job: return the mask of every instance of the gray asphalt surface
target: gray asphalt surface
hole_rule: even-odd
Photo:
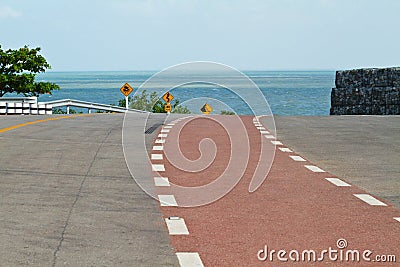
[[[283,117],[276,116],[275,121],[277,128],[277,137],[297,152],[327,171],[369,192],[390,202],[400,209],[400,116],[343,116],[309,117]]]
[[[52,121],[27,126],[0,134],[0,266],[20,266],[24,265],[39,266],[178,266],[177,259],[169,243],[169,238],[157,203],[144,193],[132,179],[125,163],[121,138],[123,114],[107,114]],[[9,116],[0,118],[0,128],[47,117],[31,116]],[[138,135],[143,134],[143,127],[137,126]],[[150,170],[144,167],[142,171],[150,177]],[[143,119],[138,119],[138,126],[142,123]],[[141,159],[143,163],[147,163],[146,159]]]
[[[141,190],[132,178],[125,162],[122,146],[122,134],[123,114],[103,114],[39,123],[0,133],[0,266],[176,266],[178,262],[171,246],[158,204]],[[334,117],[275,117],[278,138],[298,153],[327,171],[388,201],[400,208],[400,116],[340,116]],[[142,138],[144,129],[162,123],[165,117],[157,116],[151,117],[145,126],[146,114],[139,114],[134,124],[132,135]],[[137,152],[135,160],[135,172],[144,179],[152,179],[146,153]],[[28,121],[49,118],[45,116],[6,116],[0,118],[0,129]],[[145,146],[150,148],[156,131],[145,136]]]

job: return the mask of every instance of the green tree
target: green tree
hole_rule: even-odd
[[[173,106],[172,113],[183,114],[189,114],[192,112],[185,106],[178,105],[180,104],[179,100],[176,100]]]
[[[147,90],[143,90],[140,94],[135,95],[132,99],[129,99],[130,104],[130,108],[147,111],[155,113],[165,113],[164,108],[164,103],[159,98],[156,92],[147,93]],[[176,99],[172,102],[173,113],[188,114],[192,113],[187,107],[179,106],[180,101]],[[125,107],[125,99],[119,101],[119,105]]]
[[[43,56],[39,54],[41,49],[39,47],[31,49],[27,46],[15,50],[9,49],[4,51],[0,44],[0,97],[4,96],[7,93],[13,93],[22,94],[25,96],[38,96],[41,94],[51,94],[52,90],[56,90],[60,89],[58,85],[48,82],[35,82],[35,77],[37,73],[42,73],[51,68],[49,64]]]
[[[119,100],[118,101],[118,106],[121,107],[125,108],[126,106],[126,99],[124,98]],[[131,102],[132,98],[130,95],[128,98],[128,103]],[[111,104],[109,105],[113,105],[115,104]]]
[[[153,105],[157,104],[158,97],[156,92],[153,92],[150,94],[147,93],[147,90],[143,90],[140,94],[135,94],[135,95],[130,101],[130,108],[147,111],[149,111],[149,112],[153,111]]]
[[[223,110],[219,113],[222,115],[235,115],[235,112],[224,110]]]
[[[55,114],[65,114],[68,113],[60,108],[53,108],[52,113]]]

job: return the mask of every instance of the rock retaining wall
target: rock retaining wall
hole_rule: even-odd
[[[335,86],[332,90],[331,95],[331,104],[330,115],[400,115],[400,67],[395,68],[369,69],[360,69],[340,71],[336,72]]]

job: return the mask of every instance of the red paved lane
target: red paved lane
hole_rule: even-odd
[[[241,180],[230,193],[217,201],[207,205],[193,208],[171,207],[160,207],[165,217],[176,216],[184,218],[190,235],[178,236],[171,236],[171,242],[178,252],[198,252],[205,266],[358,266],[399,266],[400,258],[400,223],[392,218],[400,216],[400,211],[391,206],[372,206],[356,198],[353,194],[367,193],[356,187],[338,187],[328,182],[325,178],[335,176],[328,173],[314,173],[303,166],[313,164],[309,162],[296,162],[288,156],[298,154],[283,152],[277,149],[274,163],[266,180],[254,193],[249,193],[248,188],[258,161],[262,136],[253,123],[253,117],[241,117],[249,134],[250,154],[248,166]],[[207,184],[217,178],[224,170],[231,155],[229,137],[226,131],[216,123],[205,118],[198,118],[187,124],[180,132],[181,151],[189,160],[194,160],[200,156],[199,143],[203,138],[211,138],[218,148],[216,160],[205,170],[195,173],[188,173],[173,166],[164,157],[165,172],[159,173],[177,185],[196,186]],[[291,250],[291,258],[296,258],[296,250],[299,254],[299,262],[295,263],[290,259],[286,262],[279,262],[277,252],[263,262],[257,255],[262,257],[265,253],[257,253],[268,245],[268,250],[286,250],[286,254],[281,253],[281,258],[288,258]],[[360,254],[360,263],[346,262],[346,254],[350,250],[357,250]],[[302,261],[303,250],[312,250],[316,252],[317,262]],[[397,263],[382,263],[374,261],[378,255],[395,255]],[[172,187],[158,188],[159,194],[174,194],[179,205],[179,193]],[[338,239],[346,239],[347,247],[339,250],[336,243]],[[373,253],[364,255],[372,262],[364,261],[362,253],[368,249]],[[167,136],[164,150],[178,149],[171,147]],[[180,122],[171,129],[170,135],[179,129]],[[322,259],[321,252],[330,249],[334,251],[323,253],[323,260],[318,263],[318,258]],[[339,257],[336,261],[335,254]]]

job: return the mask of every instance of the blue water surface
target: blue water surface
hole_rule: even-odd
[[[309,116],[314,115],[329,115],[330,101],[330,92],[334,84],[335,71],[245,71],[244,73],[258,86],[270,105],[273,114],[278,115],[305,115]],[[57,83],[62,90],[54,91],[52,95],[44,95],[40,96],[39,101],[49,101],[63,99],[75,99],[85,101],[116,105],[123,96],[118,89],[126,82],[136,88],[153,75],[155,71],[134,71],[110,72],[49,72],[37,75],[37,81],[47,81]],[[245,104],[236,96],[228,90],[216,86],[211,88],[208,84],[204,86],[200,85],[177,88],[173,90],[173,95],[182,102],[197,97],[206,97],[218,99],[230,107],[237,113],[242,115],[251,114],[249,107]]]

